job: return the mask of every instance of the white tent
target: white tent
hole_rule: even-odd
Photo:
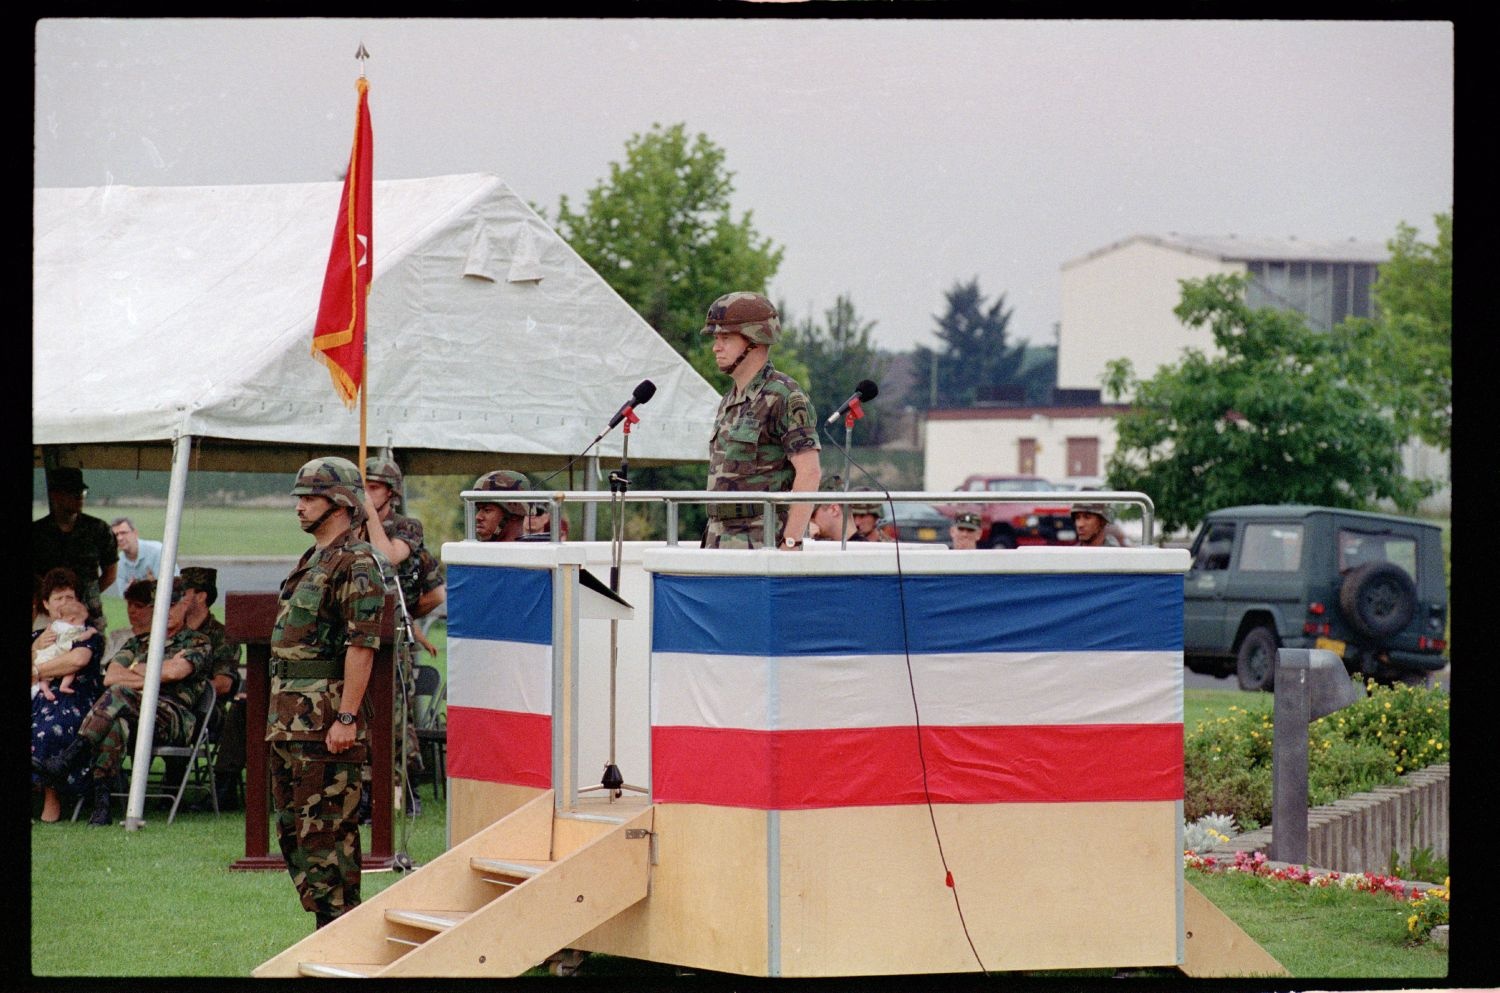
[[[34,190],[33,443],[61,448],[63,464],[165,470],[174,437],[195,438],[195,468],[295,470],[310,454],[353,454],[359,443],[358,413],[339,402],[324,366],[310,355],[313,326],[341,191],[337,182],[256,186],[46,189]],[[390,444],[407,473],[482,472],[501,463],[527,471],[561,464],[584,449],[644,378],[658,390],[631,433],[629,456],[641,464],[704,460],[718,394],[531,209],[494,175],[459,175],[374,183],[375,272],[368,310],[368,443],[372,449]],[[618,429],[599,448],[605,458],[621,454]]]
[[[342,183],[261,186],[34,189],[32,440],[37,464],[172,470],[161,575],[174,574],[187,467],[291,472],[314,455],[358,456],[360,414],[339,402],[325,367],[311,356],[311,339]],[[375,265],[368,309],[367,448],[392,447],[407,474],[478,473],[501,466],[526,471],[562,466],[586,449],[645,378],[658,388],[630,435],[629,457],[640,465],[705,460],[717,398],[716,392],[503,182],[487,174],[376,182],[373,212]],[[158,696],[168,597],[157,597],[142,712],[154,712]],[[133,776],[126,826],[141,826],[146,776]],[[144,722],[134,744],[136,773],[149,767],[152,723]],[[593,452],[597,458],[623,455],[624,432],[617,429]]]

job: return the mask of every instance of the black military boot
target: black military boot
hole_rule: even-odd
[[[89,743],[82,738],[76,737],[64,750],[42,760],[32,759],[33,770],[39,774],[48,785],[55,786],[64,783],[71,772],[86,761],[90,753]]]
[[[111,790],[110,783],[105,779],[96,779],[93,786],[94,794],[94,809],[89,821],[90,826],[110,826],[112,822],[111,813]]]

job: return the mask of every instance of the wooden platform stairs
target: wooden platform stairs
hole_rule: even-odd
[[[416,977],[515,977],[553,957],[555,972],[577,964],[564,952],[572,942],[647,896],[651,869],[653,808],[647,806],[597,813],[555,812],[552,792],[548,790],[253,970],[254,977],[391,978]]]

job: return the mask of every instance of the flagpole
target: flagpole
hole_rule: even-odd
[[[359,442],[359,456],[357,464],[360,470],[362,483],[366,483],[365,468],[367,457],[367,397],[369,376],[368,359],[368,311],[366,311],[366,329],[362,341],[360,397]],[[361,40],[355,56],[360,66],[360,79],[364,80],[366,76],[365,67],[366,60],[370,57]],[[369,262],[373,271],[373,258]]]

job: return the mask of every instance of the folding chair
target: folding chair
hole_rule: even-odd
[[[445,759],[446,751],[446,729],[443,708],[443,685],[441,671],[432,665],[418,664],[416,668],[416,728],[419,745],[423,753],[424,765],[433,775],[434,798],[442,798],[446,777]]]
[[[168,819],[169,826],[173,821],[184,794],[189,785],[204,790],[212,803],[215,815],[219,813],[209,735],[211,714],[217,703],[217,697],[211,682],[205,681],[194,708],[194,724],[189,743],[184,745],[155,745],[152,750],[152,759],[184,759],[181,777],[174,783],[167,772],[148,780],[145,796],[173,800]]]
[[[169,826],[173,821],[184,792],[189,785],[206,790],[214,805],[215,815],[219,813],[211,755],[207,747],[209,717],[217,698],[211,682],[205,682],[195,703],[193,728],[188,745],[154,744],[152,751],[152,765],[158,757],[164,760],[183,759],[182,774],[175,783],[170,781],[171,771],[149,774],[144,797],[173,800],[168,819]],[[76,821],[82,809],[85,797],[81,795],[71,818]],[[112,796],[129,798],[128,790],[112,791]]]

